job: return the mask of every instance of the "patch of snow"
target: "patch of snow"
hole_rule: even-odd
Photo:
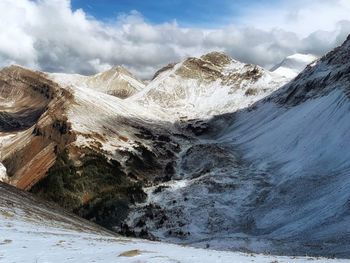
[[[0,162],[0,182],[6,181],[7,177],[7,171],[5,166]]]

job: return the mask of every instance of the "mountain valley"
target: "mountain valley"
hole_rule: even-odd
[[[92,76],[33,71],[19,66],[13,66],[0,70],[0,180],[47,201],[54,202],[68,211],[127,237],[127,241],[116,241],[113,233],[91,224],[92,231],[102,231],[105,241],[139,244],[153,250],[168,246],[185,251],[195,249],[131,239],[136,237],[205,249],[236,251],[248,253],[270,253],[275,255],[350,258],[350,201],[348,171],[350,171],[349,134],[350,37],[344,44],[319,59],[313,56],[297,54],[287,58],[270,71],[258,66],[239,62],[222,53],[212,52],[197,58],[188,58],[160,69],[147,85],[120,66]],[[0,190],[13,192],[18,190],[1,185]],[[277,262],[290,262],[285,257]]]

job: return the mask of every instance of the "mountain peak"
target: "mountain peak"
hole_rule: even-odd
[[[82,86],[104,93],[117,97],[124,99],[133,95],[143,89],[145,85],[142,81],[136,78],[132,73],[122,66],[117,66],[110,68],[110,69],[91,76],[85,76],[73,74],[50,74],[51,78],[52,78],[59,83],[64,85],[68,85]]]
[[[214,51],[201,56],[200,59],[206,61],[210,62],[215,65],[218,66],[224,66],[230,63],[232,63],[233,59],[225,53],[224,52],[220,52]]]
[[[129,76],[133,76],[133,75],[129,70],[122,66],[118,65],[117,66],[113,66],[113,67],[106,71],[100,73],[100,74],[103,73],[102,74],[107,72],[111,72],[115,73],[124,74]]]
[[[136,78],[131,72],[124,67],[119,65],[115,66],[114,66],[107,70],[96,74],[96,75],[91,76],[89,77],[108,78],[115,78],[121,76],[126,76],[134,78]]]
[[[7,67],[2,68],[1,71],[6,72],[34,72],[34,70],[30,69],[20,65],[16,64],[13,64]]]
[[[271,71],[285,77],[292,78],[296,77],[306,66],[316,60],[317,58],[316,56],[309,54],[305,54],[297,53],[292,55],[288,56],[284,59],[278,64],[271,69]]]

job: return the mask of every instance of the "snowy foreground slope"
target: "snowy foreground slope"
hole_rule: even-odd
[[[275,262],[317,262],[347,262],[344,260],[335,260],[318,258],[288,257],[281,257],[266,255],[248,254],[198,249],[162,243],[145,241],[115,236],[93,225],[50,205],[43,203],[29,195],[18,191],[11,187],[0,184],[0,262],[26,263],[31,262],[41,263],[82,262],[99,262],[103,263],[122,262],[189,262],[207,263],[218,262],[226,263],[264,262],[268,263]]]

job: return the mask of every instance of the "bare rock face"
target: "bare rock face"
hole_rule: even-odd
[[[218,67],[222,67],[226,66],[231,63],[233,59],[228,56],[227,54],[220,52],[212,52],[201,56],[201,58],[203,61],[207,61],[212,64]]]
[[[58,85],[44,77],[43,73],[31,71],[17,66],[13,66],[8,68],[3,69],[0,73],[1,84],[0,89],[1,110],[0,115],[0,141],[2,145],[1,154],[1,160],[7,171],[8,179],[11,183],[22,189],[28,189],[45,175],[47,171],[55,161],[57,151],[62,148],[65,144],[71,140],[68,128],[62,130],[62,126],[69,126],[64,115],[64,105],[70,101],[71,94],[68,91],[59,89]]]
[[[45,80],[34,73],[23,68],[13,66],[3,69],[0,73],[0,119],[0,131],[3,132],[19,131],[28,128],[33,125],[45,110],[45,109],[53,97],[53,90],[50,86],[49,81]]]

